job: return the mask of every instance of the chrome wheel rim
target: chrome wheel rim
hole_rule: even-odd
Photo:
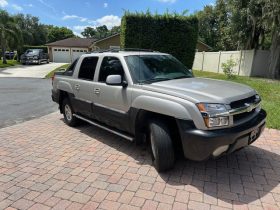
[[[65,115],[67,120],[70,121],[72,120],[72,112],[70,107],[67,103],[65,106]]]

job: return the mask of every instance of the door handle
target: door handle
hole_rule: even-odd
[[[79,90],[80,89],[80,85],[78,84],[76,84],[75,87],[76,90]]]
[[[100,88],[94,88],[94,93],[96,94],[100,94]]]

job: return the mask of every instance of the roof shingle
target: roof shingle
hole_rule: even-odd
[[[68,47],[82,47],[87,48],[91,46],[96,40],[97,39],[87,38],[66,38],[68,39],[61,40],[54,42],[46,44],[47,46],[51,46]]]

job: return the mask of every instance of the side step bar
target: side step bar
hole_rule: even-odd
[[[118,131],[114,129],[108,128],[110,127],[105,126],[93,121],[79,115],[75,114],[72,115],[79,119],[89,123],[90,124],[105,130],[119,136],[124,138],[130,141],[134,141],[134,138],[122,132]]]

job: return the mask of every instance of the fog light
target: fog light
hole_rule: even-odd
[[[229,146],[230,145],[224,145],[226,146],[221,146],[216,149],[213,153],[213,156],[216,157],[220,156],[221,154],[228,150]]]

